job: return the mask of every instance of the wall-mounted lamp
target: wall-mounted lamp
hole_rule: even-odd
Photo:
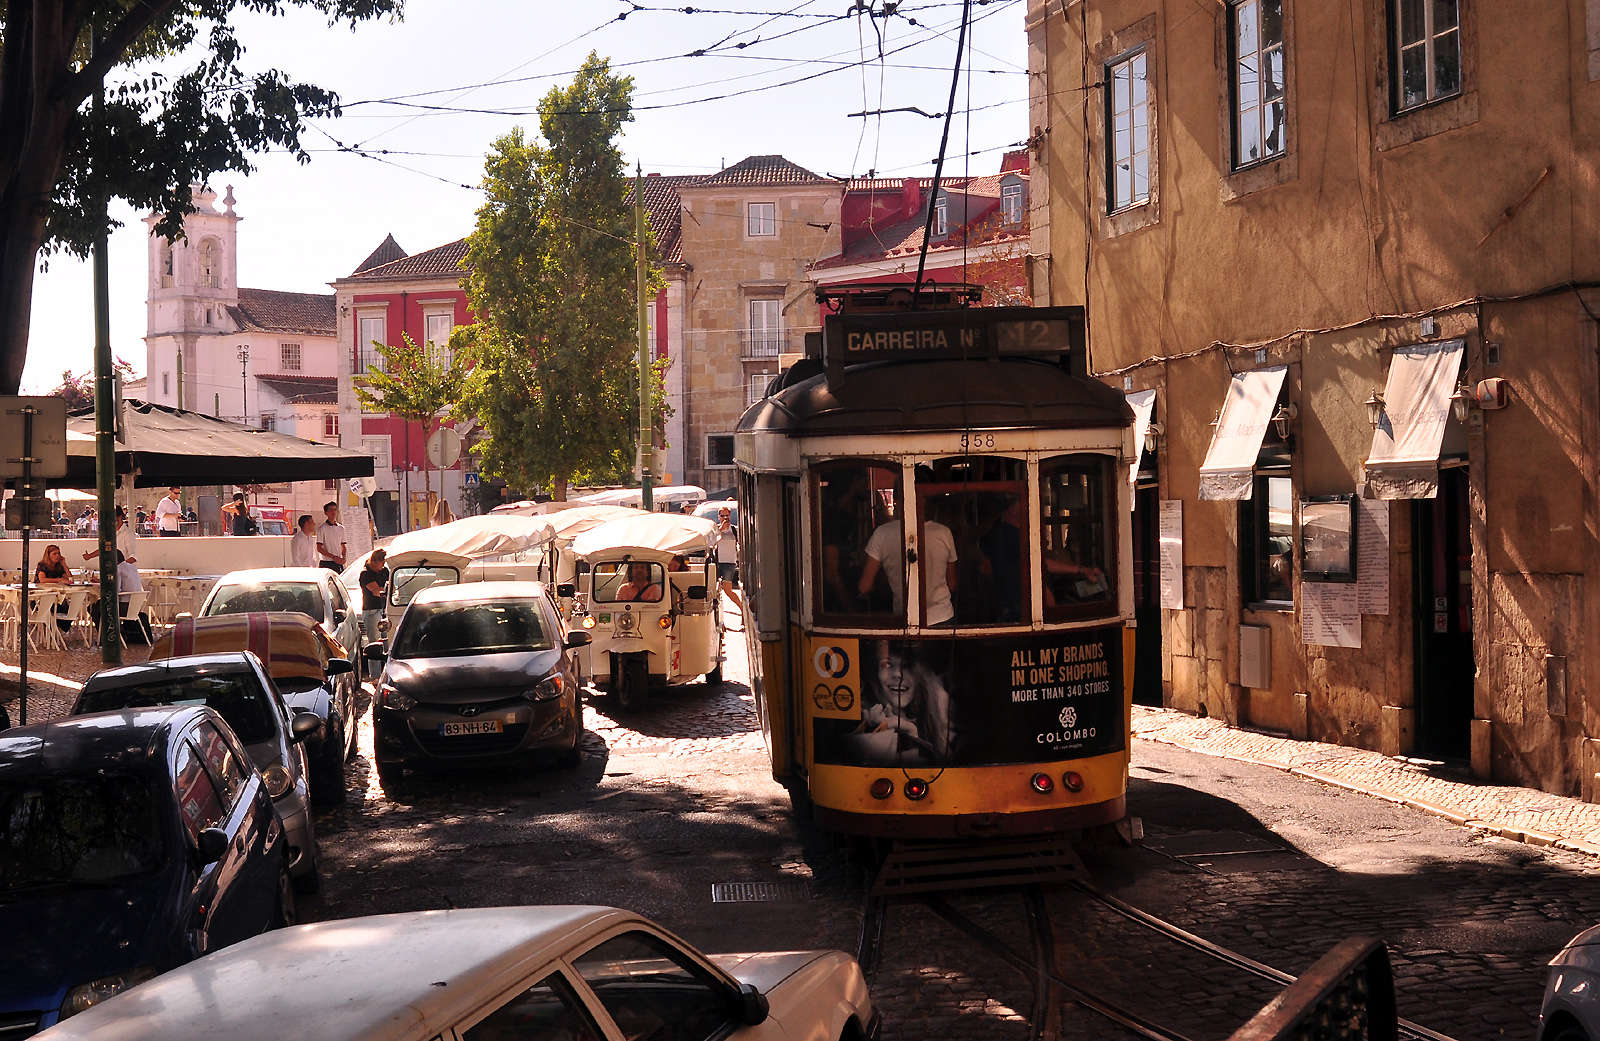
[[[1374,390],[1372,394],[1365,402],[1369,423],[1375,429],[1382,423],[1385,407],[1385,401],[1380,391]]]
[[[1271,418],[1280,439],[1287,440],[1289,433],[1289,423],[1298,416],[1298,405],[1291,402],[1280,406]]]
[[[1467,421],[1470,405],[1476,395],[1467,387],[1465,383],[1461,381],[1450,399],[1452,411],[1456,421],[1463,423]]]
[[[1164,436],[1165,430],[1163,424],[1152,420],[1147,426],[1144,435],[1144,451],[1154,455],[1158,450],[1160,438]]]

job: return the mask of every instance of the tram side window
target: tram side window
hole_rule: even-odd
[[[871,624],[892,624],[904,617],[904,542],[901,524],[901,470],[895,463],[857,463],[825,465],[814,473],[813,498],[818,510],[816,520],[819,614],[852,618]]]
[[[922,531],[918,544],[925,625],[983,626],[1017,624],[1028,620],[1028,554],[1026,540],[1027,467],[1024,460],[993,456],[966,456],[936,460],[931,466],[916,469]]]
[[[1109,457],[1094,455],[1075,455],[1044,460],[1041,464],[1041,549],[1046,621],[1099,615],[1115,609],[1115,599],[1111,512],[1114,507]]]

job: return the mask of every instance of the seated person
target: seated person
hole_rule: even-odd
[[[683,555],[674,555],[667,566],[667,572],[682,572],[687,570],[687,565]]]
[[[628,581],[617,589],[616,601],[657,602],[662,599],[662,587],[651,581],[652,567],[648,562],[634,561],[628,565]]]
[[[152,632],[148,614],[142,610],[134,619],[127,618],[133,593],[143,592],[142,580],[135,566],[120,550],[117,555],[117,584],[119,596],[122,633],[124,642],[138,644],[152,644]],[[89,613],[96,626],[100,625],[101,603],[97,601],[89,606]]]

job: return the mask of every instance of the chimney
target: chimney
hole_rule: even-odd
[[[910,219],[915,217],[920,213],[921,199],[920,181],[916,178],[908,178],[904,180],[902,194],[902,210],[901,219]]]

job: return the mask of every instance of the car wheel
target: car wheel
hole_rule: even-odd
[[[1588,1037],[1581,1027],[1575,1024],[1569,1024],[1548,1041],[1588,1041]]]
[[[648,697],[649,682],[647,660],[641,657],[632,657],[622,663],[620,677],[614,677],[613,688],[618,706],[622,711],[635,712],[643,708]]]
[[[279,875],[277,913],[271,928],[287,928],[296,925],[298,920],[295,898],[295,888],[291,880],[287,864],[280,869]]]
[[[410,787],[405,781],[403,764],[397,763],[391,763],[377,758],[375,765],[380,785],[388,797],[392,799],[397,799],[409,793]]]
[[[296,893],[308,895],[318,893],[321,887],[320,866],[319,859],[313,858],[310,870],[298,876],[293,876],[293,887]]]
[[[313,801],[324,806],[342,806],[346,800],[346,782],[344,774],[344,729],[331,719],[325,726],[327,734],[320,750],[323,767],[318,778],[314,779],[311,793]]]

